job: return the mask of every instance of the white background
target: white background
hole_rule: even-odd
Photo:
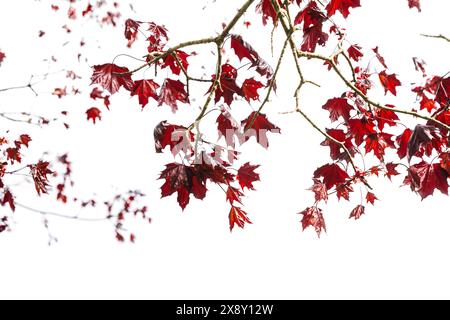
[[[450,282],[448,248],[450,241],[450,217],[448,197],[439,194],[423,201],[403,186],[400,177],[392,182],[372,180],[379,201],[375,207],[367,206],[367,214],[358,221],[348,220],[349,211],[359,202],[358,191],[351,203],[332,201],[324,208],[328,232],[319,239],[312,230],[301,232],[299,211],[312,204],[310,191],[312,171],[327,160],[327,149],[318,146],[323,139],[297,116],[277,114],[292,109],[292,84],[297,81],[288,64],[280,74],[278,97],[267,108],[270,119],[282,129],[282,135],[269,137],[271,145],[268,151],[256,146],[243,146],[245,160],[260,164],[261,181],[256,184],[257,192],[249,192],[244,204],[254,224],[230,234],[227,223],[228,208],[220,189],[211,186],[205,201],[192,200],[185,212],[181,212],[174,198],[160,199],[158,173],[172,156],[154,154],[152,130],[163,119],[188,125],[198,112],[187,107],[175,116],[166,107],[158,109],[151,105],[142,113],[137,101],[123,93],[112,98],[112,112],[103,111],[103,122],[95,126],[85,121],[84,111],[95,104],[87,98],[69,98],[62,100],[44,94],[36,99],[28,91],[10,92],[1,96],[0,107],[8,110],[17,108],[50,114],[70,110],[73,129],[67,132],[56,126],[43,131],[26,127],[14,127],[33,133],[35,158],[47,149],[54,153],[70,151],[75,166],[76,192],[86,197],[93,193],[107,197],[118,191],[139,187],[146,194],[154,224],[136,226],[137,245],[123,245],[116,242],[109,224],[50,220],[51,231],[59,240],[58,244],[47,247],[47,234],[38,215],[22,211],[16,212],[13,232],[0,236],[0,298],[73,298],[216,299],[385,298],[449,298]],[[410,59],[415,55],[426,59],[430,75],[447,73],[450,46],[444,41],[421,38],[420,33],[440,34],[449,31],[448,16],[449,2],[444,0],[422,0],[422,13],[408,9],[406,0],[363,1],[362,8],[353,11],[348,20],[348,38],[368,49],[378,45],[392,71],[399,74],[404,85],[419,79]],[[8,56],[0,71],[0,87],[24,83],[30,74],[48,70],[42,59],[52,54],[58,55],[61,65],[77,56],[77,44],[60,47],[66,37],[59,29],[66,20],[50,12],[49,6],[33,1],[11,1],[0,5],[0,47]],[[165,24],[171,32],[172,43],[213,34],[231,17],[242,1],[238,0],[217,1],[202,11],[206,1],[135,1],[135,19]],[[73,67],[84,77],[81,90],[88,94],[89,65],[110,62],[116,54],[126,52],[122,26],[114,30],[88,24],[77,32],[86,38],[90,47],[83,52],[90,60]],[[307,69],[307,77],[322,84],[323,90],[308,87],[303,98],[304,108],[316,119],[326,123],[327,113],[319,110],[326,100],[342,93],[344,88],[335,77],[314,66]],[[262,28],[252,12],[244,18],[254,25],[243,34],[270,60],[270,27]],[[407,87],[397,97],[378,95],[380,101],[411,109],[414,100]],[[40,208],[58,210],[70,214],[75,208],[53,207],[50,201],[29,197],[28,203]],[[39,92],[51,92],[58,83],[43,83]],[[46,30],[46,38],[37,39],[39,29]],[[118,60],[119,64],[133,64],[128,60]],[[25,199],[29,192],[23,189]]]

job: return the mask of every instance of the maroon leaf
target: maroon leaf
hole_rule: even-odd
[[[246,187],[251,190],[254,190],[253,183],[253,182],[257,181],[261,181],[260,180],[259,174],[253,171],[259,167],[259,165],[252,165],[251,166],[249,162],[246,162],[238,171],[238,173],[236,177],[242,189]]]
[[[234,206],[232,206],[230,211],[229,216],[230,231],[232,231],[235,225],[243,229],[246,223],[252,224],[252,223],[247,216],[247,213],[242,210],[241,208]]]
[[[190,55],[186,53],[185,52],[180,50],[176,50],[176,51],[168,55],[164,60],[164,62],[161,67],[163,68],[170,67],[172,73],[176,75],[180,75],[181,70],[182,70],[181,66],[187,71],[189,66],[187,59]],[[182,64],[180,65],[178,61]]]
[[[408,176],[405,182],[406,184],[410,184],[412,190],[419,193],[423,200],[424,199],[429,196],[433,194],[436,189],[442,192],[443,194],[448,195],[448,180],[449,174],[438,164],[430,164],[424,161],[423,161],[418,164],[411,166],[408,171]]]
[[[178,109],[178,102],[189,103],[188,95],[185,89],[185,85],[178,80],[174,80],[167,78],[164,83],[161,89],[158,101],[158,105],[161,106],[163,103],[171,107],[173,112],[176,112]]]
[[[243,94],[247,101],[254,100],[259,100],[259,95],[257,91],[259,89],[265,86],[260,82],[254,79],[255,78],[251,78],[245,80],[242,86],[242,90]]]
[[[331,164],[327,164],[317,169],[314,173],[314,178],[322,177],[323,179],[322,181],[325,185],[328,191],[334,187],[341,184],[351,177],[338,165],[334,163]]]
[[[413,7],[417,8],[418,11],[421,12],[420,0],[408,0],[408,4],[409,8],[415,8]]]
[[[92,108],[91,108],[86,111],[87,119],[88,120],[92,120],[95,125],[97,119],[100,120],[101,120],[101,112],[98,108],[94,107]]]
[[[353,209],[351,213],[349,219],[354,218],[356,220],[360,218],[365,212],[365,207],[361,205],[359,205]]]
[[[269,144],[267,136],[267,132],[280,133],[280,129],[268,120],[265,114],[258,113],[256,112],[252,112],[247,119],[243,120],[241,124],[244,128],[245,134],[245,138],[244,142],[248,140],[251,136],[255,136],[258,143],[265,148],[268,148]]]
[[[330,112],[330,118],[333,122],[337,121],[341,116],[344,120],[349,120],[350,116],[350,110],[351,112],[354,108],[348,103],[346,98],[335,98],[328,100],[326,104],[321,108]]]
[[[394,95],[396,95],[396,87],[401,85],[401,82],[397,79],[395,74],[391,74],[389,75],[384,71],[383,71],[379,73],[379,79],[385,90],[385,95],[388,91],[390,92]]]
[[[157,153],[162,153],[162,150],[168,146],[170,146],[170,149],[173,154],[176,154],[181,151],[186,151],[191,149],[191,141],[193,141],[194,137],[192,133],[187,131],[187,128],[177,125],[168,124],[167,121],[162,121],[155,127],[154,131],[155,147]]]
[[[124,67],[120,67],[114,64],[106,64],[102,65],[98,65],[93,67],[94,71],[91,79],[93,84],[98,84],[108,91],[112,94],[116,93],[122,86],[128,90],[132,90],[133,86],[133,82],[129,73],[129,69]]]
[[[321,209],[315,206],[314,207],[310,207],[306,208],[303,212],[298,213],[303,215],[303,217],[301,221],[302,227],[303,231],[304,230],[309,227],[313,227],[315,230],[319,238],[322,232],[322,230],[326,232],[326,228],[325,221],[323,217],[323,214]]]
[[[412,157],[416,154],[423,145],[435,139],[440,139],[437,135],[438,130],[435,126],[421,125],[417,125],[412,133],[408,143],[407,149],[408,161],[410,161]]]
[[[142,80],[135,81],[134,86],[131,91],[131,96],[133,96],[138,95],[139,101],[139,102],[143,109],[148,103],[149,99],[149,98],[153,98],[154,100],[158,101],[159,97],[158,98],[157,90],[160,86],[155,82],[154,81],[149,79],[149,80],[144,79]]]
[[[331,0],[329,4],[327,5],[326,9],[329,17],[330,17],[336,13],[336,11],[340,11],[344,18],[347,18],[350,12],[349,13],[349,8],[353,8],[360,7],[360,0]]]
[[[363,57],[363,53],[361,51],[362,48],[358,45],[353,45],[349,47],[347,51],[349,55],[350,58],[357,62]]]

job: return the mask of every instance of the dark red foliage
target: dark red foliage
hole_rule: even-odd
[[[154,128],[155,149],[157,153],[162,153],[165,147],[170,146],[170,149],[173,154],[176,154],[181,151],[187,151],[191,148],[191,144],[194,138],[192,133],[188,132],[187,128],[177,125],[168,124],[167,121],[162,121]]]
[[[311,207],[306,208],[303,212],[298,213],[303,215],[303,217],[301,221],[302,227],[303,231],[304,230],[309,227],[313,227],[320,238],[322,231],[326,232],[326,228],[325,221],[323,217],[323,214],[321,209],[315,206]]]
[[[342,184],[346,182],[346,180],[350,178],[346,171],[345,171],[337,164],[333,163],[331,164],[327,164],[317,169],[314,173],[314,178],[319,179],[317,178],[322,178],[322,182],[326,185],[327,191],[338,185]]]
[[[86,111],[87,119],[88,120],[92,120],[94,124],[96,123],[97,119],[100,120],[101,120],[101,112],[98,108],[94,107],[92,108],[91,108]]]
[[[349,9],[352,8],[360,7],[360,0],[331,0],[327,6],[326,8],[327,12],[330,17],[336,13],[336,11],[340,11],[344,18],[347,18],[349,14]]]
[[[246,223],[250,224],[252,223],[247,216],[247,213],[240,208],[235,206],[232,206],[230,211],[229,216],[230,231],[232,231],[235,225],[243,229]]]
[[[358,205],[351,211],[349,219],[350,218],[355,218],[353,219],[358,220],[364,213],[365,215],[365,207],[361,205]]]
[[[436,189],[442,192],[443,194],[448,195],[448,186],[449,188],[448,180],[449,174],[438,163],[432,164],[423,161],[419,163],[411,166],[408,171],[408,175],[405,180],[405,184],[410,185],[411,189],[416,192],[424,199],[429,196],[433,194]]]
[[[246,187],[251,190],[254,190],[253,183],[253,182],[261,180],[260,179],[259,174],[253,171],[259,167],[259,165],[251,165],[248,162],[241,166],[239,170],[236,177],[242,189]]]
[[[408,4],[409,8],[415,8],[413,7],[417,8],[418,11],[421,12],[420,0],[408,0]]]
[[[228,64],[224,64],[222,68],[219,84],[215,90],[215,102],[218,103],[223,96],[223,98],[225,103],[230,106],[234,100],[234,95],[243,96],[243,92],[241,88],[236,84],[236,80],[238,75],[236,68]],[[209,92],[213,89],[212,85],[208,92]],[[213,76],[213,80],[215,80],[215,76]]]
[[[397,86],[401,86],[401,82],[397,79],[395,74],[388,74],[384,71],[383,71],[379,73],[379,79],[385,90],[385,93],[390,92],[394,95],[396,95],[396,88]]]
[[[131,78],[131,74],[129,73],[129,69],[125,67],[120,67],[114,64],[108,64],[94,66],[93,69],[94,69],[93,74],[91,78],[93,84],[98,84],[108,91],[112,94],[116,93],[122,86],[128,90],[132,90],[134,84]]]
[[[330,113],[330,118],[332,122],[333,122],[337,121],[341,116],[344,120],[349,120],[350,118],[350,113],[354,108],[349,104],[347,99],[345,98],[334,98],[327,101],[327,102],[322,108],[329,111]]]
[[[157,83],[150,79],[144,79],[142,80],[138,80],[134,82],[134,86],[131,91],[131,96],[137,95],[139,99],[139,102],[143,109],[148,103],[150,97],[157,101],[160,99],[159,98],[157,93],[157,89],[160,87]]]
[[[178,109],[178,102],[189,103],[189,98],[187,93],[185,89],[185,85],[178,80],[174,80],[167,78],[162,86],[158,100],[158,106],[165,104],[171,107],[173,112],[176,112]]]
[[[273,124],[268,120],[266,115],[261,113],[256,112],[252,112],[247,119],[243,120],[241,124],[244,128],[245,134],[245,141],[247,141],[251,136],[255,136],[258,143],[264,147],[264,148],[268,148],[269,144],[267,136],[268,132],[276,133],[280,133],[280,128],[279,128]]]

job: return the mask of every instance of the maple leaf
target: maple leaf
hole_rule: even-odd
[[[50,163],[48,162],[40,161],[35,165],[30,166],[31,175],[33,179],[35,186],[35,188],[38,194],[39,195],[48,193],[47,188],[49,185],[48,175],[53,174],[53,172],[49,169]]]
[[[277,13],[271,1],[272,0],[261,0],[256,7],[256,11],[262,14],[262,17],[263,25],[266,25],[269,18],[271,19],[274,24],[277,20]],[[278,0],[280,7],[282,7],[282,1]]]
[[[6,57],[5,53],[1,51],[0,52],[0,66]]]
[[[153,22],[149,22],[148,25],[149,27],[148,32],[149,30],[151,34],[157,38],[159,38],[164,37],[167,41],[168,39],[168,30],[164,27],[166,26],[158,25]]]
[[[8,190],[5,192],[4,193],[3,200],[1,201],[1,205],[4,206],[7,204],[9,205],[11,210],[14,212],[16,208],[15,205],[14,197],[10,191]]]
[[[30,136],[26,134],[22,134],[21,136],[20,134],[19,140],[20,144],[22,144],[26,146],[28,149],[29,145],[29,144],[32,140]]]
[[[388,91],[390,92],[394,95],[396,95],[396,87],[401,85],[401,82],[397,79],[395,74],[391,74],[389,75],[384,71],[383,71],[379,73],[379,79],[385,90],[385,95]]]
[[[331,0],[329,4],[327,5],[326,9],[329,17],[330,17],[336,13],[336,11],[340,11],[344,18],[347,18],[350,12],[349,13],[349,8],[353,8],[360,7],[360,0]]]
[[[418,11],[421,12],[420,0],[408,0],[408,4],[409,8],[415,8],[413,7],[417,8]]]
[[[155,82],[152,80],[148,79],[144,79],[142,80],[138,80],[134,82],[134,86],[131,91],[131,96],[133,96],[138,95],[139,101],[139,102],[143,109],[148,103],[149,99],[149,98],[153,98],[154,100],[158,101],[159,97],[158,98],[157,90],[160,86]]]
[[[363,57],[363,53],[361,51],[362,48],[358,45],[351,45],[348,49],[347,51],[349,55],[350,58],[357,62]]]
[[[127,40],[128,40],[128,45],[126,46],[130,47],[136,41],[138,33],[139,28],[142,23],[143,22],[133,20],[128,18],[125,22],[125,28],[124,35]]]
[[[164,63],[161,65],[161,69],[162,68],[170,67],[172,73],[179,76],[182,69],[179,63],[177,62],[179,61],[186,72],[188,70],[189,64],[186,59],[190,56],[185,52],[180,50],[176,50],[170,54],[164,59]]]
[[[215,103],[218,103],[223,96],[225,104],[230,106],[234,99],[235,94],[242,96],[243,94],[242,90],[236,83],[237,75],[237,70],[232,66],[228,64],[224,64],[222,67],[222,71],[220,77],[220,84],[215,90]],[[211,92],[213,85],[212,84],[208,91]],[[215,74],[212,79],[215,80]]]
[[[386,164],[386,170],[385,175],[390,181],[392,176],[396,176],[400,174],[396,169],[398,165],[399,164],[396,164],[391,162]]]
[[[436,93],[436,102],[440,103],[442,106],[446,107],[449,105],[450,101],[450,77],[444,79],[440,79],[438,87]]]
[[[410,161],[412,157],[416,154],[423,145],[435,139],[440,139],[437,135],[438,130],[436,127],[427,125],[417,125],[412,133],[412,134],[408,143],[407,148],[408,161]]]
[[[298,213],[303,215],[303,217],[301,221],[303,231],[307,228],[312,226],[315,230],[319,238],[322,232],[322,230],[326,232],[326,227],[325,222],[322,211],[321,209],[315,206],[311,207],[306,208],[303,212]]]
[[[373,205],[376,200],[378,200],[378,199],[372,192],[368,192],[366,195],[366,201],[367,203],[371,203]]]
[[[236,177],[242,189],[246,187],[251,190],[254,190],[253,183],[253,182],[257,181],[261,181],[260,180],[259,174],[253,171],[259,167],[259,165],[252,165],[248,162],[241,166]]]
[[[166,169],[162,171],[159,179],[165,179],[165,183],[161,186],[161,193],[162,197],[166,197],[171,195],[177,191],[177,200],[183,211],[189,202],[189,197],[190,191],[192,187],[192,172],[189,167],[181,164],[171,163],[166,165]]]
[[[273,68],[263,59],[260,56],[254,48],[247,42],[243,40],[242,36],[233,34],[231,37],[231,47],[241,62],[246,57],[251,63],[251,67],[255,67],[257,72],[262,76],[268,78],[266,79],[271,79],[274,73]],[[276,85],[273,86],[276,88]]]
[[[429,196],[433,194],[436,189],[442,192],[443,194],[448,195],[448,179],[449,175],[438,163],[432,164],[423,161],[418,164],[411,166],[408,170],[408,176],[406,180],[405,179],[405,184],[410,184],[412,191],[418,192],[422,199],[422,200]]]
[[[258,143],[265,148],[268,148],[269,144],[267,136],[267,132],[280,133],[280,128],[279,128],[273,124],[268,120],[266,115],[261,113],[256,112],[252,112],[247,119],[243,120],[241,124],[244,128],[245,133],[244,142],[248,141],[251,136],[255,136]]]
[[[450,152],[445,152],[447,153],[443,153],[440,155],[441,161],[440,165],[450,176]]]
[[[109,98],[111,96],[107,95],[103,96],[103,91],[96,87],[95,87],[90,94],[90,98],[94,100],[101,99],[103,99],[105,107],[109,110],[110,103]]]
[[[406,128],[402,134],[397,137],[396,142],[397,142],[399,146],[397,150],[397,153],[399,157],[399,159],[403,159],[407,155],[408,151],[408,144],[410,140],[412,133],[412,131],[408,128]]]
[[[390,147],[391,148],[395,148],[394,142],[392,140],[392,136],[391,134],[383,133],[376,133],[369,135],[365,140],[365,149],[366,153],[373,151],[375,156],[379,159],[383,160],[385,153],[385,149]]]
[[[309,190],[313,191],[313,194],[314,192],[316,202],[322,201],[322,200],[326,202],[328,201],[328,191],[325,184],[323,183],[318,179],[314,178],[313,180],[314,184],[313,185]]]
[[[230,231],[232,231],[235,225],[243,229],[246,223],[252,224],[252,223],[247,216],[247,213],[240,208],[235,206],[232,206],[230,211],[229,216]]]
[[[354,110],[354,108],[349,104],[347,99],[345,98],[335,98],[328,100],[324,106],[321,108],[330,112],[330,118],[332,122],[333,122],[337,121],[341,116],[344,120],[348,121],[350,117],[350,111]]]
[[[216,122],[218,126],[219,140],[222,136],[226,138],[225,139],[228,146],[232,146],[234,148],[235,143],[234,142],[234,137],[240,126],[238,122],[233,118],[229,112],[223,109],[216,121]]]
[[[327,138],[327,139],[320,144],[323,146],[330,146],[330,157],[334,160],[344,160],[350,161],[347,152],[344,150],[341,151],[342,145],[335,142]],[[353,157],[355,148],[351,140],[352,139],[347,139],[346,134],[343,130],[339,129],[327,129],[327,134],[339,142],[343,142],[347,149]]]
[[[361,205],[358,205],[352,210],[349,219],[354,218],[356,220],[360,218],[365,212],[365,207]]]
[[[125,67],[120,67],[114,64],[104,64],[102,65],[97,65],[93,67],[94,71],[91,78],[92,82],[91,84],[98,84],[108,91],[112,94],[116,93],[122,86],[126,89],[130,91],[133,87],[133,81],[129,73],[129,69]]]
[[[396,121],[400,120],[399,119],[397,115],[394,111],[390,110],[382,109],[377,109],[375,112],[375,117],[378,123],[378,128],[382,131],[385,125],[386,124],[390,126],[395,126],[397,125]],[[395,108],[395,106],[388,104],[386,106],[391,108]]]
[[[254,100],[259,100],[259,95],[257,91],[259,89],[265,86],[260,82],[254,79],[255,78],[251,78],[245,80],[242,86],[242,90],[243,94],[247,101]]]
[[[347,121],[347,125],[349,130],[349,132],[353,137],[355,140],[356,145],[360,146],[365,139],[365,137],[371,134],[375,133],[375,127],[373,123],[373,122],[364,117],[360,119],[350,119]]]
[[[382,65],[383,67],[387,69],[388,68],[385,62],[385,60],[383,56],[381,56],[381,55],[378,50],[379,50],[378,47],[376,47],[372,49],[374,53],[375,53],[378,60]]]
[[[194,139],[192,132],[188,131],[185,127],[177,125],[168,124],[167,121],[162,121],[155,127],[154,131],[155,149],[157,153],[162,153],[163,149],[169,146],[171,151],[174,155],[181,151],[185,151],[186,152],[191,149],[191,143]]]
[[[92,120],[95,125],[97,119],[101,120],[101,112],[98,108],[94,107],[89,109],[86,112],[87,116],[87,120]]]
[[[189,103],[189,98],[187,93],[185,89],[185,85],[178,80],[174,80],[167,78],[164,83],[161,89],[160,94],[158,101],[158,105],[161,106],[163,103],[171,107],[173,112],[177,112],[175,111],[178,110],[178,101],[184,103]]]
[[[346,171],[344,171],[338,164],[333,163],[331,164],[327,164],[317,169],[314,173],[314,178],[322,177],[323,179],[322,181],[325,185],[328,191],[334,187],[341,184],[345,182],[350,178]]]
[[[304,30],[303,41],[301,47],[301,51],[314,52],[315,50],[317,45],[325,46],[326,43],[329,37],[326,33],[322,31],[322,24],[318,24],[310,27]]]
[[[241,204],[242,204],[241,200],[240,198],[245,195],[240,191],[240,189],[229,186],[226,193],[226,197],[227,201],[229,201],[232,206],[235,200],[237,202]]]

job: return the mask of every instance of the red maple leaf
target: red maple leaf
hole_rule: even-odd
[[[442,106],[446,107],[449,105],[450,101],[450,77],[444,79],[440,79],[438,87],[436,93],[436,101],[442,105]]]
[[[247,216],[247,213],[240,208],[235,206],[232,206],[230,211],[229,216],[230,231],[232,231],[235,225],[243,229],[246,223],[252,224],[252,223]]]
[[[29,144],[32,140],[30,136],[26,134],[22,134],[21,136],[20,134],[19,140],[20,144],[25,145],[28,149],[29,145]]]
[[[420,103],[420,108],[421,110],[425,109],[429,112],[432,112],[436,107],[436,103],[434,100],[430,99],[424,95]]]
[[[396,164],[391,162],[386,164],[386,169],[385,176],[388,177],[389,180],[391,180],[391,177],[394,176],[400,175],[400,174],[396,169],[398,165],[399,164]]]
[[[103,95],[103,91],[96,87],[95,87],[90,94],[90,98],[94,99],[92,100],[103,99],[105,107],[109,110],[110,102],[109,98],[111,97],[108,95]]]
[[[408,144],[410,140],[412,133],[412,131],[408,128],[406,128],[403,133],[396,138],[396,141],[399,146],[397,150],[397,153],[399,157],[399,159],[404,159],[402,158],[406,157],[408,150]]]
[[[168,39],[168,30],[164,27],[166,26],[159,25],[153,22],[149,22],[148,25],[149,25],[149,29],[148,30],[154,37],[159,38],[164,37],[167,41]]]
[[[50,175],[54,173],[49,169],[50,163],[48,162],[40,161],[35,165],[30,166],[31,175],[33,179],[36,191],[37,191],[38,195],[45,194],[48,192],[47,189],[49,185],[48,175]]]
[[[230,106],[234,99],[235,94],[242,96],[243,94],[242,89],[236,84],[236,80],[238,75],[236,68],[228,64],[223,64],[220,79],[220,83],[215,90],[215,103],[218,103],[223,96],[225,104]],[[211,92],[213,85],[209,88],[208,92]],[[212,79],[215,80],[215,74]]]
[[[172,163],[166,165],[166,169],[161,172],[160,179],[165,179],[165,183],[161,187],[162,197],[166,197],[171,195],[177,191],[177,200],[180,206],[183,210],[189,202],[189,195],[191,191],[192,187],[192,172],[189,167],[182,164]]]
[[[309,190],[313,191],[313,194],[314,192],[316,202],[322,201],[322,200],[326,202],[328,201],[328,191],[325,184],[323,183],[318,179],[314,178],[313,180],[314,184],[313,185]]]
[[[116,93],[122,86],[128,90],[132,90],[134,84],[129,73],[129,69],[125,67],[120,67],[114,64],[105,64],[99,65],[93,67],[94,71],[91,78],[92,82],[91,84],[98,84],[108,91],[112,94]]]
[[[350,178],[346,171],[345,171],[337,164],[333,163],[331,164],[327,164],[317,169],[314,173],[314,178],[318,178],[323,177],[322,181],[325,185],[328,191],[333,188],[333,187],[344,183],[348,179]]]
[[[375,156],[379,159],[383,160],[385,153],[385,149],[388,148],[395,148],[395,144],[392,140],[392,135],[387,133],[376,133],[369,135],[365,140],[365,149],[366,153],[373,151]]]
[[[356,220],[360,218],[365,212],[365,207],[361,205],[358,205],[351,211],[349,219],[354,218]]]
[[[417,125],[413,131],[407,146],[408,161],[410,161],[413,156],[421,149],[421,147],[435,139],[439,141],[438,130],[436,127],[427,125]]]
[[[325,46],[329,36],[324,32],[322,30],[322,24],[318,24],[310,27],[304,30],[303,41],[301,47],[301,51],[314,52],[315,50],[317,45]]]
[[[143,109],[148,103],[149,99],[149,98],[153,98],[154,100],[158,101],[159,97],[158,98],[157,90],[160,86],[155,82],[152,80],[148,79],[144,79],[142,80],[138,80],[134,82],[134,86],[131,91],[131,96],[133,96],[138,95],[139,101],[139,102]]]
[[[329,4],[327,5],[326,9],[329,17],[330,17],[336,13],[336,11],[340,11],[344,18],[347,18],[350,12],[349,13],[349,8],[353,8],[360,7],[360,0],[331,0]]]
[[[328,39],[328,35],[322,31],[323,23],[327,18],[321,11],[318,7],[315,1],[311,1],[302,11],[300,11],[294,20],[295,25],[301,24],[303,21],[303,40],[301,50],[311,52],[315,51],[317,44],[324,46]]]
[[[259,100],[259,95],[257,91],[259,89],[265,86],[260,82],[254,79],[255,78],[251,78],[245,80],[242,86],[242,90],[243,94],[247,101],[254,100]]]
[[[275,9],[272,4],[271,0],[261,0],[259,4],[257,5],[256,10],[257,12],[262,14],[262,17],[263,25],[267,25],[267,20],[270,18],[274,24],[277,19],[277,13]],[[278,0],[280,7],[282,7],[282,1]]]
[[[315,206],[311,207],[306,208],[303,212],[298,213],[303,215],[303,217],[301,221],[303,231],[307,228],[312,226],[315,230],[319,238],[322,232],[322,230],[326,232],[326,227],[325,222],[322,211],[321,209]]]
[[[252,63],[250,67],[255,67],[257,72],[262,76],[266,77],[267,79],[271,79],[274,73],[274,71],[270,65],[263,59],[260,56],[254,48],[247,42],[243,40],[242,36],[233,34],[231,37],[231,47],[235,53],[238,57],[241,62],[243,58],[247,58]]]
[[[356,145],[360,146],[365,139],[367,137],[365,136],[375,133],[375,126],[372,121],[364,117],[360,119],[350,119],[347,121],[347,125],[349,130],[349,132],[353,137],[355,140]]]
[[[269,144],[267,136],[267,132],[280,133],[280,129],[269,121],[266,115],[261,113],[256,112],[252,112],[247,119],[243,120],[241,124],[244,128],[245,133],[244,142],[248,141],[251,136],[255,136],[258,143],[265,148],[268,148]]]
[[[254,190],[253,183],[253,182],[257,181],[261,181],[260,180],[259,174],[253,171],[259,167],[259,165],[252,165],[248,162],[241,166],[236,177],[242,189],[246,187],[251,190]]]
[[[163,149],[169,146],[171,151],[174,155],[181,151],[187,151],[191,149],[191,143],[194,138],[193,133],[189,131],[185,127],[177,125],[168,124],[167,121],[162,121],[155,127],[154,131],[155,149],[157,153],[162,153]]]
[[[416,7],[419,12],[421,12],[420,0],[408,0],[408,4],[409,8],[411,8]]]
[[[432,164],[423,161],[418,164],[411,166],[408,171],[408,175],[405,180],[405,184],[410,184],[412,190],[419,193],[423,200],[424,199],[429,196],[433,194],[436,189],[442,192],[443,194],[448,195],[448,180],[449,174],[438,163]]]
[[[445,152],[447,153],[442,153],[440,156],[441,162],[440,164],[443,169],[450,175],[450,152]]]
[[[348,49],[347,51],[349,55],[350,58],[357,62],[363,57],[363,53],[361,51],[362,48],[358,45],[351,45]]]
[[[170,54],[164,59],[164,63],[161,65],[161,69],[162,68],[170,67],[172,73],[179,76],[182,69],[181,67],[182,66],[186,72],[187,71],[189,66],[187,59],[190,55],[185,52],[180,50],[176,50]],[[181,62],[181,66],[180,65]]]
[[[235,201],[241,204],[242,204],[241,199],[242,195],[243,197],[244,195],[240,190],[240,189],[229,186],[226,193],[226,197],[227,201],[229,201],[232,206]]]
[[[401,82],[397,79],[395,74],[391,74],[389,75],[384,71],[383,71],[379,73],[379,79],[385,90],[385,95],[388,91],[390,92],[394,95],[396,95],[396,87],[401,85]]]
[[[385,62],[385,60],[383,56],[382,57],[378,50],[378,47],[376,47],[372,49],[374,53],[375,53],[378,60],[384,67],[385,68],[387,69],[388,68]]]
[[[0,66],[6,57],[5,53],[1,51],[0,52]]]
[[[346,98],[335,98],[328,100],[326,104],[321,108],[330,112],[330,119],[334,122],[338,120],[340,116],[341,117],[345,120],[349,120],[350,116],[350,111],[354,110],[354,109],[348,102]]]
[[[390,126],[395,126],[397,125],[396,121],[400,120],[399,119],[397,115],[394,111],[390,110],[382,109],[376,109],[375,113],[375,117],[378,123],[378,128],[382,131],[385,125],[386,124]],[[386,106],[391,108],[395,108],[395,106],[388,104]]]
[[[139,28],[142,23],[143,22],[133,20],[128,18],[125,22],[125,28],[124,35],[125,37],[128,41],[128,47],[132,47],[130,46],[136,41],[138,33]]]
[[[219,140],[223,135],[223,138],[224,136],[228,146],[230,146],[234,147],[234,139],[235,135],[238,131],[240,126],[238,122],[234,119],[228,111],[224,110],[222,110],[216,121],[216,122],[218,126]]]
[[[368,192],[366,195],[366,201],[367,203],[371,203],[373,205],[376,200],[378,200],[378,199],[372,192]]]
[[[13,212],[14,212],[16,208],[15,205],[14,197],[10,191],[8,190],[5,192],[4,193],[3,200],[1,201],[1,205],[4,206],[7,204],[8,204]]]
[[[323,146],[330,146],[330,157],[334,160],[345,160],[349,161],[347,151],[343,150],[342,145],[335,142],[327,138],[327,139],[320,144]],[[339,129],[327,129],[327,134],[338,141],[343,142],[347,149],[353,156],[355,148],[351,140],[351,138],[347,138],[346,134],[343,130]]]
[[[164,83],[161,89],[160,94],[158,101],[158,105],[161,106],[163,103],[171,107],[173,112],[177,112],[175,111],[178,110],[178,101],[184,103],[189,103],[189,98],[187,93],[185,89],[185,85],[178,80],[174,80],[167,78]]]
[[[87,116],[87,120],[92,120],[95,125],[97,119],[101,120],[101,112],[98,108],[94,107],[89,109],[86,112]]]

